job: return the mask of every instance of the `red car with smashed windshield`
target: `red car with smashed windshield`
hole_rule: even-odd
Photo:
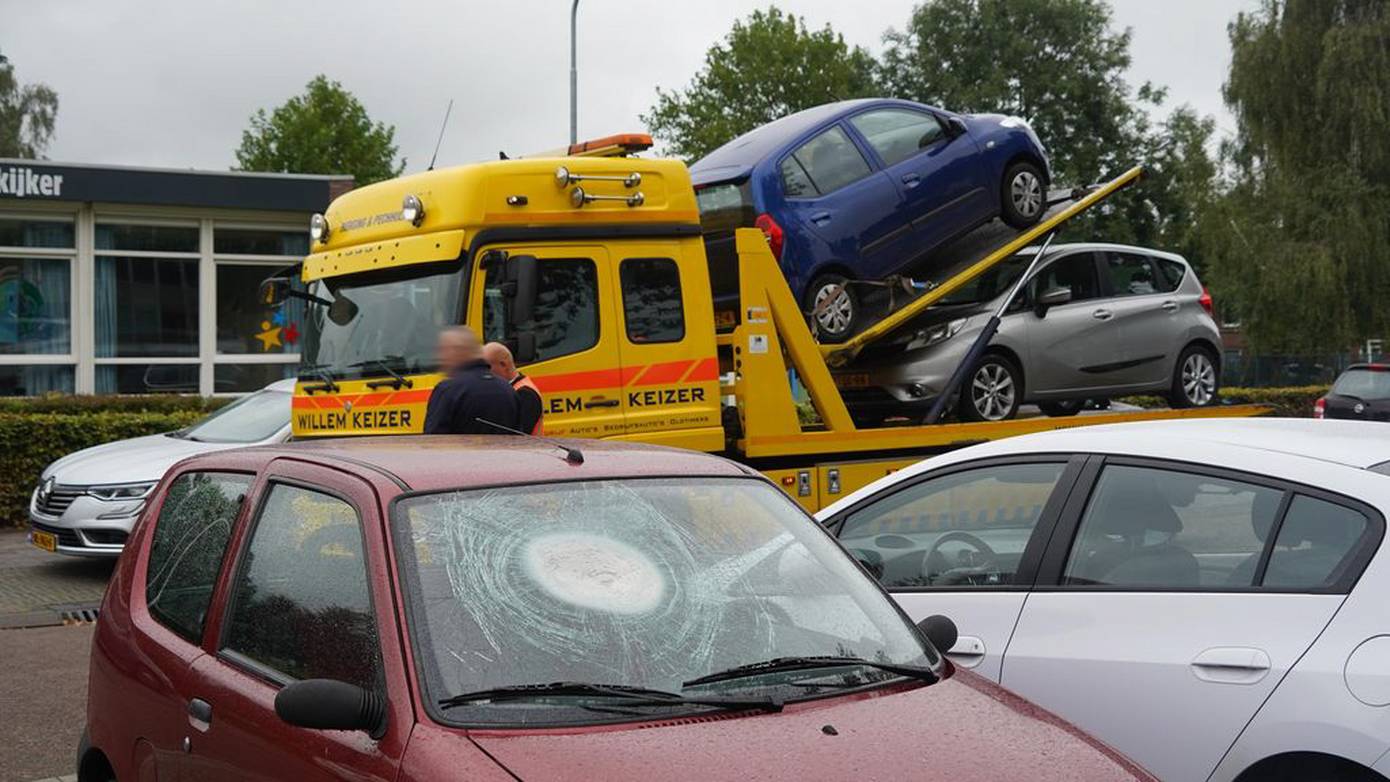
[[[869,576],[783,492],[746,467],[709,455],[631,444],[570,442],[561,447],[523,438],[398,437],[318,442],[208,454],[176,464],[157,487],[108,588],[93,644],[87,725],[79,755],[80,779],[314,780],[571,779],[1149,779],[1132,764],[1071,726],[944,660],[927,637],[951,644],[949,622],[916,629]]]

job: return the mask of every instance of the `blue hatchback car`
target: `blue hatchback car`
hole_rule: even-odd
[[[1045,212],[1050,173],[1046,152],[1033,130],[1021,119],[999,115],[963,115],[908,101],[889,99],[858,99],[823,105],[784,117],[738,137],[692,165],[691,172],[707,234],[753,225],[762,229],[789,282],[823,339],[840,342],[854,333],[860,303],[848,279],[880,279],[903,270],[944,243],[996,217],[1019,229],[1035,224]]]

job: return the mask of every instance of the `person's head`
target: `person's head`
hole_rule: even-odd
[[[448,373],[469,362],[481,357],[480,343],[475,333],[466,325],[447,328],[440,332],[437,345],[437,356],[441,372]]]
[[[490,342],[483,346],[483,356],[490,364],[493,374],[510,381],[517,373],[513,355],[507,346],[499,342]]]

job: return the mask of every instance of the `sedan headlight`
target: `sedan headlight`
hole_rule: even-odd
[[[155,482],[146,483],[89,487],[87,491],[88,495],[101,500],[110,501],[143,499],[155,487]]]
[[[962,330],[968,319],[961,318],[947,322],[935,325],[918,331],[907,345],[905,349],[909,351],[932,346],[940,343],[954,336]]]

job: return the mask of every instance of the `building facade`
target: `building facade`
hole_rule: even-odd
[[[41,161],[0,159],[0,395],[34,395],[48,393],[244,393],[291,374],[298,359],[300,307],[267,308],[257,297],[260,281],[308,254],[308,218],[353,185],[350,177],[185,171],[58,164]]]

